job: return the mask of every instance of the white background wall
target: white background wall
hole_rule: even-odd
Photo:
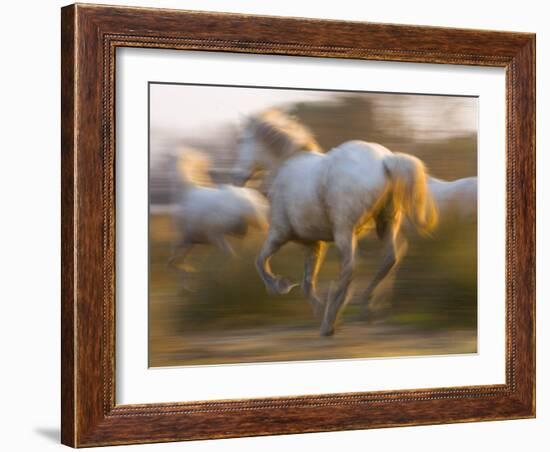
[[[60,8],[65,2],[28,0],[7,2],[2,5],[1,51],[2,63],[0,73],[1,85],[0,174],[2,213],[0,221],[0,272],[3,289],[0,293],[2,311],[0,331],[0,401],[1,449],[11,451],[41,451],[59,449],[59,348],[60,286],[59,193],[60,187],[59,126],[59,45]],[[547,442],[543,444],[543,432],[550,429],[548,378],[548,334],[545,330],[550,310],[545,304],[544,294],[548,291],[547,265],[544,256],[550,251],[545,233],[550,228],[548,208],[550,181],[544,174],[549,169],[549,131],[541,126],[549,123],[550,35],[545,2],[532,0],[514,1],[403,1],[361,2],[356,0],[320,1],[203,0],[169,1],[115,0],[120,4],[266,14],[537,32],[537,59],[538,231],[538,412],[536,420],[513,421],[255,438],[123,447],[116,450],[246,451],[297,450],[308,448],[345,451],[364,450],[455,451],[492,449],[502,452],[523,449],[533,451],[547,450]]]

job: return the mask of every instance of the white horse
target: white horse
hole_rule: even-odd
[[[255,227],[261,229],[267,229],[269,207],[266,198],[254,189],[224,185],[214,186],[208,174],[210,161],[206,155],[193,149],[185,148],[181,153],[177,162],[177,167],[179,179],[179,188],[177,194],[177,207],[174,218],[177,227],[178,237],[172,256],[169,261],[170,265],[176,267],[181,264],[195,244],[213,244],[229,255],[235,254],[227,240],[227,236],[244,236],[250,227]]]
[[[477,177],[468,177],[459,179],[452,181],[446,181],[431,177],[428,181],[429,188],[434,198],[439,213],[440,221],[446,224],[463,224],[474,223],[477,218]]]
[[[271,110],[250,118],[241,135],[238,159],[235,172],[243,183],[259,168],[272,169],[274,175],[270,190],[271,210],[269,232],[256,261],[257,269],[269,292],[286,294],[296,285],[272,273],[269,262],[272,255],[288,241],[300,242],[307,247],[302,288],[316,316],[322,317],[320,335],[333,335],[336,319],[346,301],[352,277],[357,238],[374,222],[379,236],[384,242],[384,256],[380,266],[366,290],[366,300],[397,262],[399,252],[397,240],[403,217],[407,217],[419,232],[426,233],[432,229],[437,221],[437,213],[427,185],[427,173],[421,160],[407,154],[395,153],[380,145],[361,141],[349,141],[323,154],[308,129],[277,110]],[[326,242],[334,242],[341,255],[341,267],[335,293],[325,304],[317,297],[315,283],[326,249]]]
[[[438,214],[438,232],[441,228],[443,234],[446,232],[446,227],[468,227],[476,224],[477,220],[477,177],[466,177],[451,181],[447,181],[432,177],[428,177],[428,187],[432,195]],[[403,231],[406,235],[414,229],[414,225],[411,225],[406,218],[403,224]],[[401,240],[403,247],[407,248],[407,242],[406,237],[402,236]]]
[[[469,228],[476,225],[477,219],[477,177],[468,177],[450,181],[429,177],[428,186],[433,198],[438,214],[438,221],[437,228],[434,232],[434,237],[442,237],[448,232],[448,228]],[[416,229],[406,218],[403,223],[402,233],[399,237],[399,252],[397,260],[391,272],[384,281],[386,290],[390,293],[393,286],[395,274],[399,264],[408,249],[408,241],[407,236]],[[391,306],[391,299],[387,295],[382,297],[376,296],[370,298],[361,315],[369,317],[387,309]]]

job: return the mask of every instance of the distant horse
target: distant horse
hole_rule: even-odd
[[[432,195],[438,214],[438,223],[437,228],[432,236],[442,238],[449,232],[449,228],[469,228],[476,225],[477,217],[477,177],[468,177],[450,181],[441,180],[433,177],[428,177],[428,187]],[[408,247],[408,237],[415,229],[405,217],[401,234],[398,239],[399,247],[398,261],[384,281],[386,291],[390,292],[393,286],[395,274],[399,263],[404,256]],[[377,313],[387,310],[391,305],[391,299],[387,295],[382,297],[372,297],[367,300],[368,304],[362,309],[362,316],[370,318]]]
[[[268,214],[269,208],[267,201],[260,193],[253,189],[226,185],[215,186],[207,173],[211,162],[206,155],[194,149],[187,148],[182,150],[177,163],[179,181],[177,193],[177,207],[174,219],[177,226],[178,238],[172,255],[168,263],[175,267],[181,264],[195,244],[213,244],[228,255],[235,254],[227,240],[227,236],[244,236],[248,231],[249,227],[255,227],[261,229],[267,229]]]
[[[450,181],[446,181],[431,177],[428,181],[428,185],[438,209],[440,219],[443,223],[466,224],[475,222],[477,217],[477,177],[468,177]]]
[[[468,177],[447,181],[432,177],[428,177],[428,188],[432,195],[438,214],[438,233],[440,228],[444,234],[448,227],[458,227],[462,228],[477,224],[477,177]],[[406,220],[403,223],[403,232],[407,235],[415,227]],[[408,246],[405,236],[400,237],[404,247]]]
[[[392,152],[379,144],[356,141],[346,142],[324,154],[307,128],[278,110],[270,110],[249,119],[241,134],[235,171],[241,183],[251,177],[256,170],[263,168],[272,170],[274,175],[269,194],[271,205],[269,233],[257,258],[256,267],[269,292],[281,294],[288,293],[295,285],[285,278],[273,275],[269,263],[270,259],[288,240],[304,244],[307,250],[304,269],[303,290],[311,305],[315,315],[322,318],[320,335],[332,335],[337,317],[346,301],[352,277],[357,239],[374,223],[378,234],[384,243],[384,257],[365,294],[365,300],[397,263],[399,252],[397,239],[404,216],[420,233],[428,233],[437,223],[437,212],[427,184],[427,174],[422,161],[410,155]],[[326,242],[333,241],[340,252],[341,262],[340,273],[335,292],[326,303],[321,302],[316,293],[316,279],[326,251]]]

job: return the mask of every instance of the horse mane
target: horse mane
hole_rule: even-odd
[[[180,181],[184,186],[194,185],[205,186],[209,186],[213,185],[208,171],[211,165],[211,159],[203,152],[193,148],[185,146],[179,148],[179,154],[177,162],[177,168]]]
[[[282,152],[287,155],[300,150],[313,151],[320,151],[321,149],[312,132],[305,126],[290,116],[278,109],[273,108],[262,112],[249,118],[249,128],[256,138],[260,140],[270,148],[278,152]]]

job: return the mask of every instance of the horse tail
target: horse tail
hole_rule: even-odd
[[[420,233],[426,235],[436,226],[438,218],[438,212],[431,192],[427,183],[428,176],[427,171],[422,161],[415,157],[404,153],[393,153],[384,158],[383,162],[385,170],[391,180],[392,200],[396,208],[404,213]]]

